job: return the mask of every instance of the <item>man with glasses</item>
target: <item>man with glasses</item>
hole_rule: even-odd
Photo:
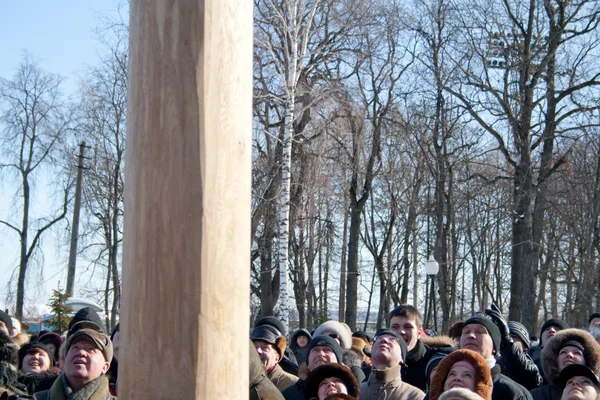
[[[403,338],[397,333],[388,329],[381,329],[376,332],[371,357],[373,367],[369,379],[361,384],[360,393],[361,400],[374,400],[383,399],[406,400],[422,400],[426,394],[416,387],[402,381],[400,370],[404,362],[403,360],[407,353],[407,346]]]

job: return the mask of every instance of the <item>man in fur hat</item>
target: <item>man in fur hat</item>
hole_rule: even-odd
[[[252,331],[250,337],[260,358],[267,376],[281,392],[282,391],[293,385],[299,378],[284,371],[279,365],[279,363],[283,356],[286,346],[286,341],[285,337],[280,335],[280,332],[268,325],[263,325],[255,327]]]
[[[382,398],[400,400],[420,400],[425,397],[425,393],[418,388],[414,386],[402,381],[400,371],[405,356],[407,352],[407,347],[405,341],[399,333],[386,329],[380,329],[375,336],[371,357],[373,368],[369,377],[366,381],[360,385],[361,400],[375,400]]]
[[[472,350],[478,353],[483,357],[490,368],[493,382],[492,400],[518,400],[532,399],[526,388],[501,373],[501,367],[497,364],[496,359],[500,353],[501,335],[497,326],[489,316],[483,313],[479,313],[471,317],[464,322],[460,340],[460,348]]]
[[[532,391],[533,400],[549,399],[550,400],[557,400],[561,398],[562,390],[559,377],[563,369],[569,365],[584,365],[591,369],[597,376],[600,371],[600,347],[591,334],[583,330],[577,329],[566,329],[561,331],[552,338],[552,340],[547,342],[542,351],[541,360],[545,375],[549,383]]]
[[[299,364],[296,359],[293,351],[287,346],[286,347],[283,356],[279,363],[282,369],[286,372],[296,376],[298,375],[298,368]],[[285,337],[286,333],[283,325],[277,317],[273,316],[267,316],[260,319],[255,323],[255,327],[266,325],[275,328],[280,334],[280,335]]]
[[[108,379],[105,375],[109,368],[113,353],[112,343],[107,335],[99,331],[88,328],[83,328],[71,332],[65,344],[65,358],[64,369],[50,389],[34,394],[37,400],[64,400],[68,399],[93,400],[106,400],[117,399],[110,394]]]
[[[390,330],[399,333],[407,344],[408,353],[405,358],[406,372],[404,381],[425,391],[427,386],[427,382],[425,373],[427,364],[434,354],[439,353],[443,353],[448,354],[454,349],[455,343],[450,337],[444,336],[440,336],[432,337],[425,335],[422,325],[422,317],[419,311],[412,305],[405,304],[394,308],[390,313],[388,319],[388,326]]]

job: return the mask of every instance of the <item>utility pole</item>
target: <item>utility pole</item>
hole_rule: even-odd
[[[72,296],[74,292],[74,284],[76,265],[78,234],[79,222],[81,203],[82,179],[84,167],[84,156],[86,144],[83,140],[80,145],[78,160],[78,166],[76,186],[74,210],[73,215],[72,228],[70,246],[70,251],[68,265],[68,271],[66,292],[68,296]]]

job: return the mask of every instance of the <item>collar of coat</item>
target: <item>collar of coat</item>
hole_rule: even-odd
[[[78,391],[74,392],[68,384],[66,376],[63,371],[53,384],[50,390],[50,398],[53,400],[105,400],[110,397],[108,379],[104,374],[88,383],[85,387]]]

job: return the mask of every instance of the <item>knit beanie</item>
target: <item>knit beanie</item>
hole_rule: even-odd
[[[265,325],[270,325],[277,329],[281,334],[281,335],[285,335],[285,332],[284,327],[282,323],[277,317],[273,316],[267,316],[260,319],[255,323],[255,327]]]
[[[498,356],[500,351],[501,336],[498,328],[491,318],[484,314],[476,314],[465,321],[463,325],[463,330],[467,325],[474,324],[479,324],[485,327],[493,342],[494,348],[496,351],[496,356]]]
[[[74,333],[81,329],[91,329],[102,333],[106,335],[107,332],[102,321],[100,317],[95,310],[89,307],[84,307],[77,312],[69,323],[68,328],[67,339]]]
[[[403,363],[405,364],[408,351],[406,343],[400,334],[391,330],[387,328],[383,328],[378,330],[375,334],[374,339],[376,340],[377,337],[384,335],[390,335],[397,339],[399,343],[401,351]]]
[[[519,322],[513,321],[509,321],[508,323],[509,331],[510,333],[515,335],[519,337],[519,339],[523,342],[527,349],[531,348],[530,347],[530,344],[529,333],[525,326]]]
[[[540,333],[539,343],[540,347],[543,347],[542,337],[542,333],[547,329],[550,327],[556,327],[560,328],[560,330],[568,329],[569,325],[565,322],[561,320],[552,318],[546,321],[545,321],[541,328]]]
[[[50,366],[54,366],[55,360],[53,352],[48,349],[43,343],[37,342],[30,342],[25,344],[19,349],[18,354],[19,360],[18,367],[21,371],[24,357],[33,349],[39,349],[45,352],[48,356],[50,360]]]
[[[0,321],[4,322],[4,323],[8,330],[9,335],[12,335],[13,324],[12,323],[12,319],[9,315],[2,311],[0,311]]]
[[[352,345],[352,335],[351,331],[338,321],[331,320],[323,323],[316,328],[313,336],[332,334],[337,335],[340,341],[340,347],[343,349],[350,349]]]
[[[307,346],[307,354],[311,355],[310,354],[313,348],[319,346],[324,346],[328,347],[335,353],[336,357],[338,363],[341,363],[343,359],[342,351],[337,341],[333,338],[329,336],[322,335],[320,336],[316,336],[311,340]]]
[[[468,389],[464,388],[453,388],[441,394],[438,400],[485,400],[476,393]]]

